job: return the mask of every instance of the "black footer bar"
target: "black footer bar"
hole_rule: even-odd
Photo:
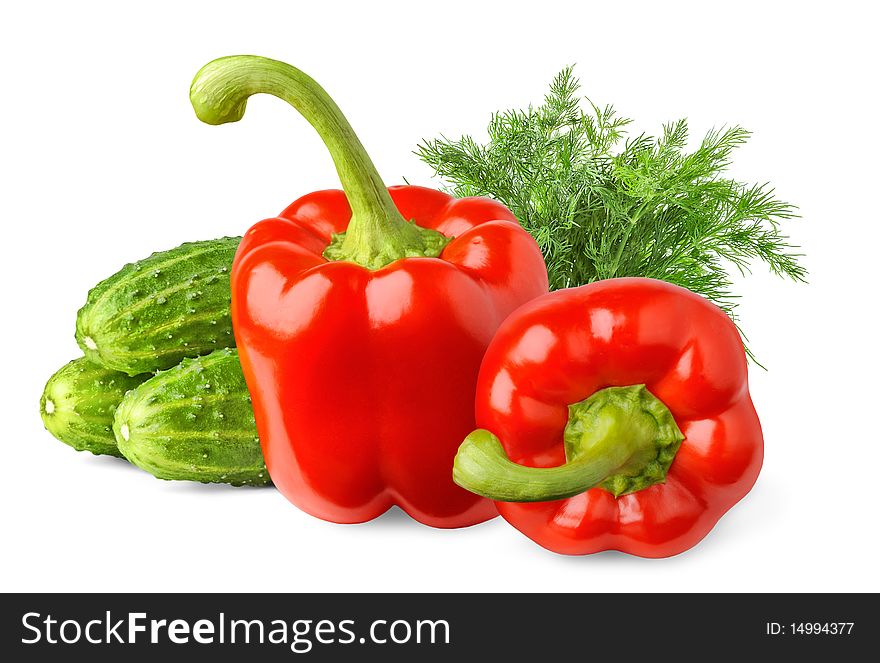
[[[513,661],[579,655],[589,660],[605,656],[693,659],[751,653],[837,655],[874,649],[880,629],[876,595],[862,594],[356,594],[9,594],[2,596],[2,652],[38,656],[35,660],[63,660],[72,655],[87,655],[89,661],[115,661],[133,651],[162,656],[162,663],[218,653],[222,648],[258,661],[313,660],[345,660],[381,656],[383,660],[445,661],[459,655],[505,657]]]

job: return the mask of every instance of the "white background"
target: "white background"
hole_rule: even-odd
[[[877,288],[878,211],[877,18],[872,3],[604,3],[570,2],[304,3],[213,2],[6,4],[0,19],[3,83],[0,121],[0,217],[2,221],[2,443],[0,590],[273,590],[822,591],[878,591],[878,375]],[[186,241],[238,234],[307,191],[338,185],[330,159],[309,126],[278,99],[253,98],[243,122],[218,128],[198,123],[188,103],[188,84],[199,67],[217,56],[251,52],[295,63],[325,85],[357,129],[388,183],[431,183],[430,172],[411,152],[420,138],[482,132],[491,111],[537,102],[560,67],[575,62],[586,94],[637,119],[637,129],[657,131],[661,122],[687,115],[697,136],[714,125],[742,123],[756,134],[736,158],[733,175],[747,181],[773,181],[781,198],[798,203],[803,219],[787,226],[811,273],[808,287],[778,280],[759,267],[739,284],[742,323],[768,372],[753,368],[750,381],[766,439],[766,464],[756,487],[698,547],[673,559],[649,561],[614,553],[569,559],[546,552],[499,520],[461,531],[434,531],[393,512],[364,526],[333,526],[302,514],[274,490],[160,482],[119,460],[76,453],[43,431],[37,404],[45,379],[79,351],[73,338],[75,314],[90,287],[128,262]]]

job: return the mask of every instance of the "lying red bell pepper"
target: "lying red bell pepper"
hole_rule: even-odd
[[[537,244],[502,204],[479,198],[454,199],[444,193],[415,186],[385,188],[367,153],[337,106],[316,82],[290,65],[249,55],[219,59],[203,67],[192,84],[191,99],[199,118],[214,125],[241,119],[248,96],[265,91],[289,102],[315,127],[333,157],[344,191],[321,191],[299,198],[278,217],[259,222],[247,232],[236,254],[231,275],[233,326],[269,473],[275,485],[292,502],[310,514],[333,522],[354,523],[374,519],[395,503],[420,522],[441,528],[476,524],[497,514],[493,503],[453,484],[451,466],[460,441],[474,426],[473,400],[480,361],[497,327],[515,307],[549,290],[546,269]]]
[[[476,401],[477,430],[467,437],[455,459],[454,476],[457,483],[479,494],[496,499],[502,516],[527,536],[554,552],[576,555],[614,549],[645,557],[666,557],[685,551],[701,540],[725,512],[750,491],[762,466],[763,448],[762,431],[748,392],[746,359],[740,336],[729,318],[713,304],[688,290],[653,279],[621,278],[554,292],[524,305],[507,319],[488,348],[479,376]]]

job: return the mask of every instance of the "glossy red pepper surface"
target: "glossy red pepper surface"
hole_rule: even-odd
[[[663,482],[617,498],[599,487],[567,499],[529,503],[497,502],[499,512],[511,524],[545,548],[564,554],[584,554],[613,549],[645,557],[665,557],[685,551],[704,538],[722,515],[751,489],[761,468],[763,453],[762,431],[748,391],[746,359],[739,334],[726,314],[702,297],[674,285],[650,279],[624,278],[553,292],[522,306],[502,325],[487,352],[479,376],[476,401],[477,425],[497,435],[512,462],[534,467],[549,467],[566,463],[562,438],[569,406],[606,387],[643,384],[668,407],[685,438]]]
[[[290,501],[316,517],[349,524],[373,519],[396,503],[419,522],[438,527],[458,527],[477,523],[497,515],[494,504],[455,485],[451,477],[452,461],[461,440],[474,426],[473,403],[478,370],[483,354],[500,323],[517,306],[547,291],[547,271],[537,244],[502,205],[482,198],[454,199],[440,192],[412,185],[387,189],[403,217],[452,238],[438,258],[402,258],[373,271],[348,261],[327,261],[322,255],[334,233],[345,231],[352,212],[342,190],[320,191],[298,199],[278,217],[259,222],[244,236],[232,270],[232,316],[243,369],[252,398],[266,462],[273,482]]]

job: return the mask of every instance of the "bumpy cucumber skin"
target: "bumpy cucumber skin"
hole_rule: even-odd
[[[92,361],[106,367],[132,375],[166,369],[176,365],[185,357],[194,357],[235,345],[231,322],[229,273],[240,237],[226,237],[221,239],[186,243],[168,251],[158,252],[143,260],[128,265],[92,289],[77,316],[76,339],[86,356]]]
[[[226,483],[234,485],[264,485],[270,483],[258,438],[251,401],[235,349],[223,349],[202,357],[183,360],[181,364],[154,376],[127,394],[117,409],[113,426],[119,449],[129,461],[160,479],[197,481],[204,483]]]
[[[131,376],[97,365],[83,357],[72,361],[60,369],[48,380],[40,400],[40,413],[46,429],[55,437],[78,451],[88,451],[97,455],[109,455],[121,457],[112,428],[115,410],[127,392],[141,384],[149,375]]]

